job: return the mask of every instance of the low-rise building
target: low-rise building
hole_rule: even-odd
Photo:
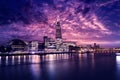
[[[23,51],[27,50],[27,46],[25,42],[22,40],[18,39],[14,39],[10,41],[9,45],[12,49],[12,51]]]

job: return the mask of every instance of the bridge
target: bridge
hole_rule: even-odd
[[[120,56],[119,52],[120,54],[120,48],[103,48],[91,49],[93,48],[88,49],[84,48],[86,49],[81,49],[79,52],[82,54],[88,53],[86,54],[93,53],[95,54],[93,55],[116,55],[117,52]]]
[[[94,53],[102,53],[100,54],[105,53],[120,53],[120,48],[107,48],[109,49],[105,48],[100,48],[102,49],[96,49],[95,48]]]

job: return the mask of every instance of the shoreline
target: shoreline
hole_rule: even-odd
[[[84,54],[98,56],[117,56],[117,54],[115,53],[91,53],[93,54],[89,53],[85,53],[73,52],[41,52],[43,53],[37,52],[39,53],[1,53],[0,56],[19,56],[32,55],[39,55],[39,56],[53,54],[69,54],[70,55],[75,54],[79,54],[83,55]],[[118,56],[119,56],[119,55],[118,54]]]

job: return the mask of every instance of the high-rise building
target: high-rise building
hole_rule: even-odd
[[[60,21],[60,17],[58,15],[56,25],[56,49],[57,51],[61,51],[62,38],[61,28]]]
[[[69,46],[76,46],[76,43],[75,42],[63,41],[62,38],[61,26],[60,22],[60,18],[58,15],[55,27],[56,32],[55,36],[55,40],[51,40],[53,39],[49,38],[46,36],[44,38],[45,51],[48,52],[68,52],[69,50]]]
[[[56,39],[62,39],[61,28],[60,21],[60,17],[58,16],[56,24]]]

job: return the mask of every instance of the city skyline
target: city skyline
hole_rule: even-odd
[[[74,41],[78,43],[76,44],[84,45],[96,43],[106,47],[120,47],[120,34],[119,36],[120,28],[120,24],[119,20],[120,18],[119,14],[120,8],[119,9],[120,3],[119,5],[120,1],[118,0],[114,0],[106,1],[100,0],[102,1],[96,0],[56,0],[58,1],[52,0],[25,0],[27,1],[22,0],[18,2],[15,0],[7,1],[1,0],[0,3],[0,39],[1,43],[5,43],[15,38],[19,38],[25,40],[42,40],[43,36],[49,36],[55,39],[55,27],[56,19],[59,14],[60,18],[62,32],[63,40],[70,41]]]

